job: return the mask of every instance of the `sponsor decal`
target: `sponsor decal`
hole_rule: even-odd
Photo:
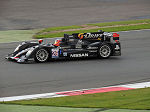
[[[101,40],[101,38],[98,38],[98,40]]]
[[[120,53],[120,51],[115,51],[115,53]]]
[[[52,58],[58,58],[59,56],[59,49],[52,49]]]
[[[85,38],[97,38],[102,36],[104,34],[95,34],[87,33],[85,36]]]
[[[98,47],[89,47],[86,49],[98,49]]]
[[[78,40],[77,45],[76,43],[76,48],[82,48],[82,44],[83,44],[82,40]]]
[[[73,38],[73,35],[69,35],[68,34],[69,38]]]
[[[84,37],[84,33],[79,33],[78,35],[79,39],[83,39]]]
[[[69,39],[69,42],[74,42],[74,39]]]
[[[90,33],[84,33],[86,34],[82,33],[79,33],[78,36],[79,39],[87,38],[88,39],[97,39],[101,40],[100,36],[101,38],[103,34]]]
[[[79,49],[66,49],[69,51],[73,51],[71,50],[76,51],[80,51],[84,49],[81,48],[77,48]]]
[[[70,57],[88,57],[90,55],[87,53],[83,53],[79,54],[70,54]]]
[[[67,51],[67,49],[63,49],[63,51]]]
[[[116,45],[115,50],[119,50],[120,49],[119,45]]]
[[[97,50],[91,50],[88,52],[97,52]]]
[[[63,56],[67,56],[67,52],[65,52],[64,51]]]

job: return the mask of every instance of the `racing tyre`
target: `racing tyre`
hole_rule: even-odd
[[[101,45],[98,50],[98,57],[101,58],[106,59],[110,57],[112,49],[111,51],[111,49],[110,45],[105,43]]]
[[[42,49],[38,49],[35,54],[34,60],[39,63],[45,62],[48,61],[49,57],[49,54],[47,50],[43,48]]]

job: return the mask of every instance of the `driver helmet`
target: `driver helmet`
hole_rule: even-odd
[[[52,45],[56,46],[60,46],[61,39],[56,39],[54,44]]]

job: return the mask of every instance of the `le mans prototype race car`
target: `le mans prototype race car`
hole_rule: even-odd
[[[96,57],[105,59],[110,57],[111,56],[120,56],[121,54],[121,46],[119,40],[119,34],[115,33],[104,32],[100,30],[98,32],[86,33],[75,33],[71,35],[65,34],[64,33],[64,37],[60,39],[56,39],[54,44],[48,43],[49,44],[44,44],[42,39],[39,40],[39,42],[24,42],[18,46],[17,47],[14,51],[13,53],[9,54],[5,59],[14,60],[20,63],[27,62],[33,60],[37,62],[45,62],[49,60],[56,59],[62,59],[75,58],[79,58]]]

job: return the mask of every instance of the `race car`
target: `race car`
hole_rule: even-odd
[[[12,53],[5,57],[9,60],[14,60],[19,63],[28,62],[28,61],[45,62],[49,60],[63,59],[67,59],[72,58],[70,59],[77,58],[85,58],[92,57],[105,59],[110,57],[111,56],[121,56],[121,45],[119,41],[119,35],[118,33],[114,33],[106,32],[99,30],[98,32],[84,33],[74,33],[70,35],[68,34],[64,34],[64,37],[59,39],[57,39],[56,38],[55,43],[51,44],[52,43],[45,44],[42,39],[38,39],[40,40],[37,42],[24,42],[17,46],[13,53]]]

